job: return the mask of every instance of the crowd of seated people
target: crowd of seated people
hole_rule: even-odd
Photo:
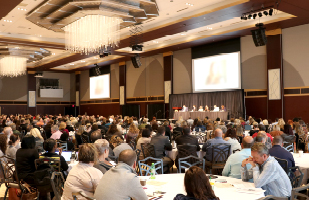
[[[241,118],[226,121],[219,119],[194,119],[184,120],[180,118],[172,123],[168,120],[160,122],[153,118],[149,123],[147,118],[143,117],[138,120],[136,117],[108,116],[63,116],[41,115],[33,116],[29,115],[9,116],[1,115],[0,120],[0,156],[6,155],[16,159],[16,168],[19,178],[33,185],[35,166],[34,161],[42,156],[61,159],[61,171],[66,172],[69,168],[57,143],[67,143],[67,150],[73,151],[78,149],[78,164],[71,169],[68,174],[64,173],[66,179],[62,199],[72,199],[72,192],[83,191],[87,196],[99,199],[108,199],[112,194],[114,199],[136,198],[141,199],[148,199],[137,181],[136,176],[133,172],[136,165],[136,160],[145,159],[142,151],[138,157],[132,149],[132,144],[136,144],[136,149],[142,150],[141,145],[149,143],[155,147],[155,157],[163,160],[164,173],[172,173],[174,164],[178,165],[179,154],[174,162],[165,152],[172,150],[172,139],[177,145],[194,147],[193,156],[197,156],[196,152],[201,150],[205,152],[204,158],[208,167],[211,165],[213,156],[211,145],[225,144],[230,146],[230,153],[221,175],[240,179],[243,170],[253,170],[253,177],[248,178],[258,187],[266,188],[267,194],[290,196],[282,190],[290,190],[289,185],[283,184],[281,190],[274,189],[273,185],[278,184],[286,180],[281,171],[271,175],[275,177],[281,176],[283,180],[268,179],[264,182],[259,181],[259,177],[264,177],[270,174],[267,169],[257,172],[257,168],[263,164],[278,169],[277,165],[273,158],[287,159],[289,168],[295,166],[294,157],[283,148],[286,143],[296,143],[295,149],[308,151],[307,127],[303,120],[296,118],[285,123],[283,119],[276,119],[274,123],[269,120],[250,117],[247,121]],[[176,200],[195,199],[207,197],[207,199],[218,199],[209,186],[208,178],[201,176],[199,168],[190,168],[186,173],[185,187],[187,195],[180,194],[175,197]],[[211,138],[201,144],[195,134],[207,131],[212,131]],[[123,184],[133,186],[121,191],[116,186],[124,176],[127,176]],[[245,125],[252,125],[252,129],[248,132],[248,136],[244,137]],[[192,184],[202,182],[208,187],[202,187]],[[180,133],[177,138],[172,137],[174,132]],[[111,158],[118,162],[116,166]],[[110,183],[106,188],[106,180]],[[77,199],[83,199],[82,195]],[[198,187],[199,192],[195,193]],[[84,138],[88,138],[86,143]]]

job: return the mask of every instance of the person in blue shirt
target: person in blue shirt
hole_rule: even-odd
[[[247,136],[245,137],[244,137],[241,145],[242,149],[241,151],[237,151],[237,152],[229,156],[222,173],[223,176],[233,177],[234,178],[241,179],[241,172],[240,172],[242,161],[250,156],[251,156],[251,147],[253,146],[254,142],[253,138],[251,136]],[[251,168],[251,164],[247,164],[247,169],[249,169]]]
[[[282,147],[283,145],[283,138],[280,136],[275,136],[272,143],[273,147],[269,149],[269,154],[274,157],[281,158],[279,159],[284,159],[288,161],[288,168],[293,167],[295,167],[295,163],[294,158],[292,154]]]

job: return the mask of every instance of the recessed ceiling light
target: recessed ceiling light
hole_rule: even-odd
[[[81,62],[86,62],[82,60]]]
[[[70,65],[74,65],[72,62]]]

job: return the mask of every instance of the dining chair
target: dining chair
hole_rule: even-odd
[[[54,194],[54,196],[53,200],[61,200],[61,199],[63,192],[64,188],[65,180],[63,176],[62,172],[53,172],[51,178],[51,183]]]
[[[141,147],[144,158],[151,157],[156,157],[156,155],[155,146],[149,143],[141,143]]]
[[[82,135],[81,133],[82,142],[85,143],[90,143],[90,140],[88,135],[83,133]]]
[[[178,173],[182,173],[182,169],[184,169],[189,168],[193,166],[197,166],[203,169],[204,172],[205,170],[205,159],[196,157],[191,155],[186,157],[180,158],[178,160]]]
[[[288,170],[288,176],[291,182],[292,188],[295,188],[300,187],[303,180],[304,174],[300,169],[299,166],[295,166],[297,167],[290,167]]]
[[[299,187],[295,188],[293,188],[291,194],[290,200],[309,200],[309,196],[308,192],[309,188],[309,184]]]
[[[210,165],[207,166],[208,169],[212,170],[216,170],[218,171],[223,170],[224,167],[229,156],[231,152],[230,153],[231,145],[229,144],[223,143],[219,143],[217,144],[213,144],[209,147],[207,148],[212,148],[212,159]]]
[[[294,144],[292,143],[288,143],[291,144],[285,147],[283,146],[284,149],[290,152],[293,152],[294,154]]]
[[[288,174],[288,161],[286,159],[282,159],[275,157],[274,157],[278,162],[287,174]]]
[[[161,159],[156,158],[152,157],[148,157],[146,158],[138,161],[139,171],[140,169],[140,175],[143,176],[147,176],[151,175],[151,164],[154,163],[156,174],[156,175],[160,173],[163,174],[163,160]]]

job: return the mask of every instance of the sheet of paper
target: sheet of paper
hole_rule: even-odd
[[[266,191],[260,188],[246,188],[246,189],[244,188],[240,189],[240,188],[235,191],[242,193],[254,194],[259,195],[265,192]]]
[[[227,183],[215,183],[214,186],[218,188],[233,188],[233,186],[231,184]]]
[[[168,182],[162,182],[151,180],[152,181],[147,181],[147,185],[160,186],[164,185]]]

